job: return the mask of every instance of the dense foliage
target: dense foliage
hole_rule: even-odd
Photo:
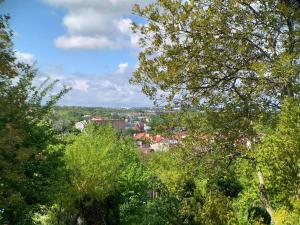
[[[226,1],[212,0],[208,1],[194,0],[188,1],[166,0],[158,0],[144,8],[135,7],[135,12],[146,19],[148,23],[144,25],[135,25],[134,29],[141,37],[140,42],[142,50],[139,56],[139,66],[134,75],[133,82],[142,84],[144,92],[154,99],[161,97],[172,103],[180,103],[180,105],[191,106],[203,105],[219,107],[223,105],[234,105],[253,113],[257,110],[265,109],[279,104],[286,95],[293,96],[299,92],[299,82],[298,78],[299,70],[299,26],[298,22],[299,10],[278,0],[234,0]],[[161,89],[161,96],[157,96]]]
[[[32,83],[37,74],[36,70],[31,66],[18,62],[15,57],[11,40],[12,38],[12,33],[8,26],[9,16],[0,16],[0,28],[1,30],[0,43],[1,50],[0,55],[1,60],[0,77],[0,151],[0,184],[1,188],[0,193],[1,220],[10,224],[31,224],[31,216],[34,211],[37,210],[40,204],[44,205],[51,204],[52,199],[56,192],[59,175],[60,161],[59,152],[52,152],[48,150],[49,145],[59,143],[47,118],[52,108],[60,97],[66,93],[68,89],[64,89],[56,95],[49,96],[49,93],[56,83],[44,83],[38,88],[33,86]]]
[[[232,201],[240,206],[234,215],[243,215],[238,222],[243,224],[252,219],[257,220],[261,217],[264,223],[278,223],[276,213],[284,206],[288,215],[293,213],[292,204],[288,208],[284,202],[291,198],[297,203],[299,197],[292,197],[290,189],[298,188],[299,172],[299,147],[293,138],[299,138],[299,132],[291,126],[287,125],[293,135],[271,134],[274,130],[283,128],[282,122],[278,122],[278,115],[283,110],[281,118],[285,117],[285,101],[292,101],[297,109],[299,105],[299,46],[300,42],[299,9],[297,3],[290,1],[258,0],[254,1],[240,0],[218,1],[220,0],[200,1],[157,0],[145,7],[135,6],[134,12],[147,20],[146,24],[134,24],[133,29],[140,38],[141,51],[139,55],[139,65],[131,82],[141,85],[145,94],[157,102],[165,102],[172,107],[180,107],[185,110],[198,108],[202,113],[190,114],[183,126],[189,130],[189,138],[183,146],[186,156],[185,163],[190,162],[201,167],[210,180],[218,179],[217,183],[225,188],[225,193],[232,193],[228,189],[235,188],[234,181],[225,182],[221,174],[226,177],[233,172],[245,188],[239,199]],[[217,217],[209,218],[208,224],[219,223]],[[268,186],[271,179],[276,180],[277,188]],[[290,186],[281,194],[279,185]],[[251,182],[245,181],[244,176],[251,176]],[[274,152],[280,152],[278,156],[270,157]],[[260,154],[254,154],[258,147]],[[208,190],[215,188],[213,183]],[[269,163],[263,164],[263,158]],[[287,142],[285,147],[282,138]],[[261,140],[267,143],[260,145]],[[290,149],[291,153],[283,149]],[[285,223],[299,223],[294,221]],[[300,125],[295,119],[295,124]]]
[[[143,25],[133,25],[140,38],[141,52],[139,58],[140,62],[132,81],[143,86],[143,91],[155,100],[161,100],[182,110],[151,117],[150,123],[153,135],[159,133],[171,138],[177,132],[184,132],[188,135],[170,147],[169,151],[146,154],[140,151],[130,136],[117,132],[110,126],[89,125],[81,132],[73,130],[74,122],[93,116],[108,116],[114,118],[123,118],[125,114],[137,109],[111,109],[56,106],[57,101],[67,92],[66,88],[55,95],[51,94],[56,82],[44,82],[37,88],[33,84],[38,73],[35,67],[18,61],[15,56],[8,16],[0,16],[0,223],[10,225],[75,225],[79,224],[94,225],[237,225],[261,224],[294,225],[300,224],[300,145],[299,46],[300,41],[299,6],[296,1],[252,0],[192,0],[188,1],[170,0],[155,0],[145,8],[135,7],[134,12],[148,21]]]

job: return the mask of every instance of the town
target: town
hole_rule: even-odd
[[[101,126],[112,126],[116,131],[124,134],[133,138],[141,152],[146,153],[165,151],[167,151],[174,146],[180,144],[182,140],[187,136],[187,132],[182,129],[179,131],[174,130],[167,135],[164,135],[155,131],[151,125],[155,126],[153,120],[158,118],[166,113],[175,113],[178,111],[168,111],[168,112],[153,110],[143,110],[139,112],[111,112],[110,117],[105,117],[86,115],[81,116],[84,120],[75,123],[75,128],[83,132],[85,127],[89,124],[95,124]]]

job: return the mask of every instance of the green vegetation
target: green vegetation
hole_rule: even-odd
[[[50,83],[43,83],[38,89],[31,84],[36,75],[36,70],[30,66],[16,62],[11,42],[12,34],[8,26],[9,17],[1,15],[0,20],[1,37],[0,35],[1,58],[0,95],[0,163],[0,198],[1,220],[9,222],[11,224],[30,224],[32,212],[40,205],[50,205],[59,187],[60,172],[61,162],[60,157],[62,153],[58,151],[51,151],[51,145],[55,145],[60,142],[47,119],[49,114],[59,98],[67,92],[67,88],[55,95],[49,96],[48,94],[52,89],[56,82]],[[46,103],[42,103],[46,96]]]
[[[74,128],[75,123],[83,120],[87,120],[94,117],[100,117],[116,119],[125,119],[127,114],[135,112],[143,112],[148,108],[142,109],[135,108],[127,109],[104,108],[102,107],[81,107],[69,106],[71,107],[63,106],[56,106],[52,115],[53,126],[57,130],[61,132],[65,132],[72,131]]]
[[[35,67],[16,61],[8,16],[0,16],[0,224],[15,225],[118,225],[242,225],[257,224],[298,225],[300,221],[300,148],[299,46],[300,42],[299,9],[292,1],[256,0],[201,1],[157,0],[143,8],[135,5],[134,12],[148,20],[147,25],[134,25],[134,30],[140,34],[142,50],[139,57],[140,62],[132,81],[143,86],[143,91],[153,99],[159,98],[167,101],[169,106],[181,107],[182,111],[153,116],[150,122],[151,132],[172,135],[174,131],[186,131],[188,136],[167,152],[141,153],[132,139],[108,126],[89,125],[81,132],[73,130],[74,122],[81,120],[85,115],[118,118],[128,112],[136,112],[137,109],[113,109],[74,107],[59,107],[55,104],[69,90],[64,88],[56,95],[50,94],[58,81],[46,81],[37,88],[32,84],[37,75]]]
[[[186,1],[158,0],[144,8],[136,5],[134,9],[135,13],[147,19],[148,23],[144,25],[135,25],[133,30],[141,36],[140,43],[143,49],[139,56],[140,63],[131,82],[142,85],[144,93],[153,99],[161,99],[166,100],[170,106],[180,106],[184,109],[197,108],[205,113],[186,125],[191,131],[188,143],[184,146],[186,151],[191,150],[189,160],[195,161],[202,165],[213,180],[218,174],[233,170],[239,179],[243,179],[242,173],[257,173],[257,178],[252,180],[252,205],[266,211],[273,223],[277,223],[275,210],[279,208],[273,201],[270,188],[265,184],[268,173],[276,173],[270,170],[264,171],[266,167],[260,164],[260,157],[252,153],[257,149],[256,143],[264,140],[270,133],[263,133],[257,128],[270,128],[276,124],[277,115],[281,110],[286,99],[291,98],[297,106],[299,92],[299,9],[292,4],[282,1],[250,1],[244,0],[216,1]],[[289,180],[298,183],[299,175],[299,164],[298,153],[292,156],[288,156],[279,169],[284,170],[290,170],[285,167],[292,167],[295,176]],[[266,151],[268,160],[273,159],[269,156],[276,146],[272,145],[259,150],[262,154]],[[281,165],[275,160],[285,158],[281,156],[274,159],[273,165]],[[256,197],[253,185],[257,182],[258,187]],[[293,129],[295,137],[299,137],[299,131]],[[292,146],[295,151],[300,152],[293,142]],[[260,198],[260,203],[255,202],[255,198]],[[251,213],[251,204],[246,207]],[[292,202],[300,200],[298,195]],[[257,217],[258,213],[254,212],[252,217]],[[284,198],[292,198],[290,194]],[[264,219],[265,224],[269,219]],[[280,148],[282,155],[284,150]],[[279,174],[274,175],[278,178]]]

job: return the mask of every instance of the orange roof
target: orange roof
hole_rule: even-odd
[[[155,135],[152,139],[153,141],[157,143],[161,142],[164,138],[163,137],[159,135]]]

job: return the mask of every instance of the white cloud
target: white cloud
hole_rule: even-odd
[[[56,7],[62,7],[66,9],[67,13],[64,17],[62,22],[67,30],[66,34],[56,39],[55,43],[57,47],[67,49],[90,49],[109,48],[113,48],[117,45],[119,47],[130,47],[135,46],[136,40],[136,36],[132,36],[130,28],[131,22],[130,16],[133,4],[138,3],[144,5],[152,1],[152,0],[96,0],[42,0],[45,2]],[[75,44],[67,44],[68,39],[74,41],[74,37],[80,37],[81,40],[88,39],[93,40],[97,37],[100,37],[114,44],[92,44],[94,45],[88,44],[88,48],[85,44],[78,44],[77,40]],[[58,44],[57,42],[63,42],[63,44]],[[130,44],[134,42],[134,45]]]
[[[74,80],[74,83],[72,87],[75,90],[81,91],[88,92],[89,86],[88,81],[86,80]]]
[[[146,96],[142,94],[140,88],[136,86],[131,86],[128,81],[131,76],[133,69],[126,63],[120,63],[114,73],[99,75],[75,74],[66,74],[62,69],[54,68],[53,70],[49,69],[47,73],[41,74],[42,81],[47,77],[55,78],[60,77],[60,86],[65,85],[73,89],[60,101],[60,105],[68,105],[91,106],[123,107],[138,106],[151,106],[152,104],[150,100]],[[59,88],[53,91],[58,91]]]
[[[118,66],[117,73],[121,74],[125,72],[128,68],[129,67],[128,63],[120,63]]]
[[[107,37],[103,36],[97,36],[93,37],[85,36],[79,36],[71,35],[69,36],[64,36],[58,37],[55,41],[55,43],[56,47],[66,49],[84,49],[88,50],[92,49],[111,48],[117,48],[118,46],[109,40],[108,39]]]
[[[70,34],[83,34],[87,35],[94,34],[108,34],[114,32],[114,19],[112,14],[103,14],[103,12],[96,10],[98,9],[88,8],[78,8],[80,9],[75,9],[70,12],[64,17],[63,22],[64,25],[67,29]]]
[[[120,19],[118,22],[118,28],[122,33],[126,34],[130,34],[131,30],[131,28],[132,20],[127,18],[122,18],[124,19]]]
[[[19,62],[21,62],[32,65],[36,60],[35,56],[33,54],[17,51],[16,50],[15,55],[16,57]]]

